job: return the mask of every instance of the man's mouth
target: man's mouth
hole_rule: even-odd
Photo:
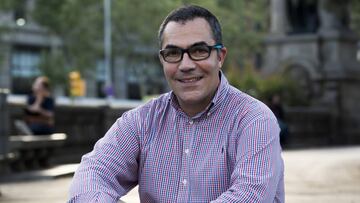
[[[189,83],[196,82],[202,79],[202,77],[193,77],[191,78],[187,78],[179,79],[177,80],[183,83]]]

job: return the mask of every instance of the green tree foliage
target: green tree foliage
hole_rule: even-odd
[[[255,1],[235,0],[222,1],[216,0],[200,0],[184,1],[176,0],[172,1],[164,0],[153,1],[147,0],[123,0],[119,1],[112,1],[112,16],[113,44],[114,54],[131,55],[134,51],[140,47],[146,47],[151,51],[156,50],[157,46],[157,30],[162,20],[169,11],[183,4],[191,3],[207,7],[218,16],[223,26],[224,38],[224,42],[231,52],[229,52],[228,63],[235,64],[242,64],[242,58],[251,56],[253,53],[259,51],[261,39],[266,30],[267,24],[267,17],[266,1],[254,0]],[[37,0],[33,15],[37,22],[38,22],[62,38],[64,42],[63,50],[66,57],[66,61],[72,66],[78,69],[89,68],[95,59],[102,53],[103,19],[103,2],[96,0],[65,0],[59,1]],[[154,51],[154,56],[158,53]]]
[[[95,0],[65,0],[59,1],[37,0],[34,12],[32,13],[33,17],[36,21],[61,38],[63,42],[63,47],[60,48],[65,58],[65,65],[68,66],[68,72],[75,69],[83,72],[89,68],[93,68],[96,61],[101,52],[101,46],[100,46],[102,38],[102,6],[101,1]]]
[[[43,52],[41,57],[41,61],[39,67],[43,75],[45,75],[50,78],[52,84],[55,86],[63,84],[66,84],[67,78],[68,76],[67,71],[64,71],[65,63],[63,53],[61,52],[52,53],[48,52]]]
[[[113,6],[112,7],[113,42],[113,48],[116,54],[130,55],[140,48],[147,48],[148,51],[153,51],[155,56],[157,53],[157,44],[157,33],[159,25],[168,12],[180,4],[180,1],[168,1],[162,0],[158,1],[144,0],[123,0],[119,1],[112,1]]]
[[[19,6],[24,2],[21,0],[1,0],[0,3],[0,10],[4,11],[9,10],[10,10]]]
[[[267,1],[259,0],[246,1],[231,0],[227,1],[219,1],[219,8],[220,6],[219,14],[224,32],[224,42],[230,49],[228,64],[239,66],[244,66],[245,60],[253,58],[255,53],[262,52],[262,48],[261,43],[263,38],[267,32],[268,26],[268,5]]]
[[[290,106],[299,106],[310,105],[309,101],[306,100],[302,90],[299,84],[290,77],[285,74],[276,74],[266,78],[261,76],[261,74],[255,71],[251,63],[247,62],[245,64],[245,68],[241,70],[237,68],[230,67],[227,72],[229,82],[237,88],[262,101],[268,102],[272,95],[279,94],[283,99],[284,103]]]

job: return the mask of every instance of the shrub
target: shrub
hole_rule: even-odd
[[[305,99],[304,94],[301,89],[298,83],[290,77],[286,75],[278,74],[274,74],[267,77],[263,77],[250,66],[247,64],[241,72],[239,69],[233,67],[229,68],[226,72],[230,83],[231,84],[242,91],[266,103],[267,103],[270,97],[275,94],[279,94],[282,98],[284,104],[291,106],[304,106],[309,105],[309,101]]]

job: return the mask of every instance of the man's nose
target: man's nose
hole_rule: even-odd
[[[193,60],[189,57],[188,53],[184,53],[183,58],[180,63],[179,65],[179,69],[182,71],[187,72],[185,71],[190,71],[194,69],[195,69],[196,66]]]

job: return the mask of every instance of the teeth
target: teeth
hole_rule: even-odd
[[[182,82],[186,82],[184,83],[190,82],[194,82],[200,80],[200,77],[195,77],[197,78],[193,78],[180,80]]]

